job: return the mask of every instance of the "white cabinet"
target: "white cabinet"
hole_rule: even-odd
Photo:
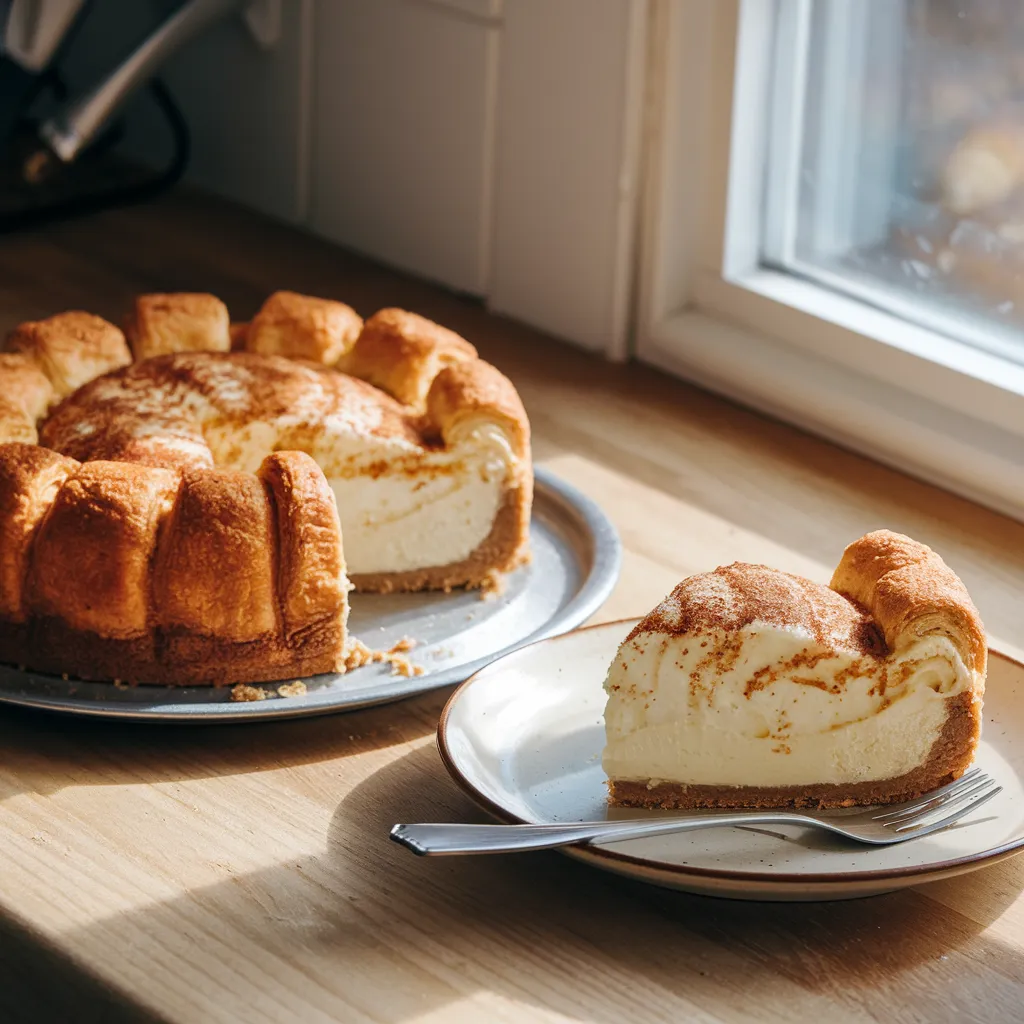
[[[500,32],[494,20],[468,18],[437,4],[399,0],[317,0],[315,18],[309,225],[313,230],[372,257],[478,296],[486,293],[494,88]]]
[[[559,336],[613,355],[625,354],[639,164],[638,156],[643,84],[644,3],[623,0],[506,0],[497,112],[497,151],[494,193],[494,268],[488,300],[491,307]]]

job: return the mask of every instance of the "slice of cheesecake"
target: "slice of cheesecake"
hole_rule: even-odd
[[[613,804],[654,808],[837,806],[903,801],[959,777],[971,763],[980,735],[987,652],[983,626],[962,582],[929,547],[888,531],[876,531],[849,545],[828,587],[764,566],[738,563],[686,579],[630,633],[617,652],[606,679],[606,745],[603,758]]]

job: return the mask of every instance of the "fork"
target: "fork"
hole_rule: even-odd
[[[1003,789],[989,776],[976,767],[955,781],[909,802],[870,808],[858,813],[839,812],[756,811],[732,813],[709,813],[688,816],[545,824],[488,825],[445,823],[395,824],[389,838],[421,856],[516,852],[577,844],[604,843],[708,828],[780,824],[820,828],[859,842],[872,845],[888,845],[909,841],[947,828],[997,795]]]

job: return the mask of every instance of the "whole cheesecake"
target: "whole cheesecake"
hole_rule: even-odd
[[[277,292],[250,324],[231,325],[224,304],[211,295],[142,295],[126,321],[126,332],[88,313],[67,313],[15,329],[0,363],[0,661],[78,677],[173,684],[256,682],[343,668],[349,590],[414,590],[480,586],[526,559],[532,486],[528,420],[513,385],[458,335],[404,310],[383,310],[365,323],[343,303]]]
[[[603,758],[613,804],[660,808],[828,806],[904,801],[959,777],[972,761],[980,735],[987,651],[982,623],[961,581],[930,548],[889,531],[876,531],[849,545],[828,587],[764,566],[738,563],[686,579],[622,642],[607,676],[606,743]]]

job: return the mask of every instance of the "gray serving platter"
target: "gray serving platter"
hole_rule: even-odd
[[[618,578],[622,550],[615,528],[600,508],[576,488],[537,467],[531,536],[532,562],[508,575],[503,593],[484,600],[479,591],[381,595],[353,595],[349,631],[371,648],[384,651],[406,636],[417,642],[407,657],[425,670],[423,676],[397,677],[389,665],[373,664],[345,674],[334,673],[304,678],[307,694],[295,697],[276,697],[276,684],[264,684],[268,700],[232,702],[229,687],[176,687],[85,682],[0,666],[0,702],[72,714],[132,720],[194,722],[259,721],[324,714],[391,702],[414,694],[459,683],[491,661],[526,644],[571,630],[592,615],[605,600]]]

